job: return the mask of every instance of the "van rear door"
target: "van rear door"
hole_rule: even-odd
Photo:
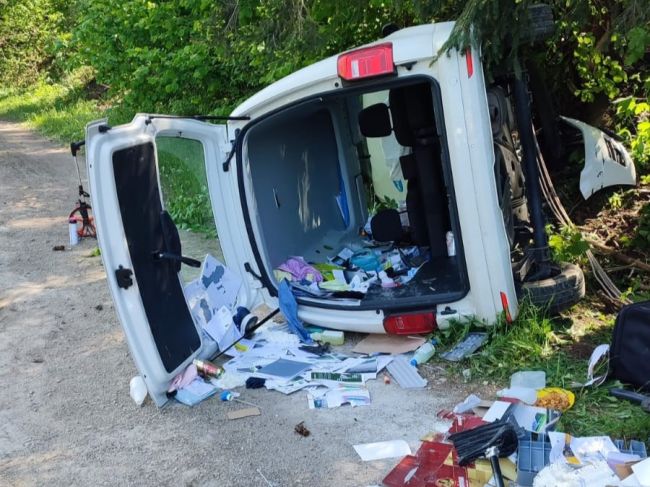
[[[167,401],[166,390],[171,379],[180,372],[203,350],[202,332],[188,308],[180,272],[181,262],[198,265],[205,255],[191,255],[200,261],[182,258],[178,230],[166,208],[159,167],[159,147],[175,139],[198,146],[199,159],[205,167],[207,208],[212,207],[220,245],[223,249],[225,264],[237,273],[244,266],[240,258],[249,247],[248,242],[237,241],[241,233],[230,232],[232,201],[240,201],[220,192],[220,168],[229,148],[227,127],[189,119],[139,114],[128,124],[111,128],[102,120],[89,124],[86,130],[87,162],[93,209],[104,266],[118,316],[123,327],[131,354],[152,398],[159,407]],[[257,299],[248,279],[242,279],[243,284],[238,297],[238,304],[248,306]]]

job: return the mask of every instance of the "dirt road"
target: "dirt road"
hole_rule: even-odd
[[[99,257],[88,256],[96,243],[86,242],[71,250],[68,245],[66,218],[75,200],[76,177],[68,151],[13,123],[0,122],[0,389],[0,485],[153,485],[276,486],[302,485],[355,486],[377,484],[399,459],[362,463],[351,446],[358,443],[404,438],[415,449],[419,437],[431,430],[435,412],[462,399],[459,391],[452,392],[443,380],[433,380],[431,389],[405,392],[396,385],[371,382],[372,406],[309,411],[304,391],[287,396],[265,390],[243,391],[242,398],[259,405],[263,415],[231,422],[224,413],[239,406],[211,399],[192,409],[176,404],[159,410],[149,401],[137,408],[128,395],[129,378],[137,374],[112,306]],[[302,420],[313,434],[306,439],[294,433],[294,426]],[[53,252],[52,246],[66,244],[65,252]]]

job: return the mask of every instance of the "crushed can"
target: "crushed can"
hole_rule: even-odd
[[[201,376],[209,378],[214,378],[219,379],[224,373],[224,369],[221,367],[209,361],[205,360],[194,359],[193,362],[197,369],[197,371]]]

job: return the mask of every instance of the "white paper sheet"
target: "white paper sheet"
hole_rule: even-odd
[[[237,339],[241,338],[241,334],[234,323],[232,317],[231,313],[227,307],[222,306],[212,317],[205,326],[204,328],[209,335],[217,342],[220,350],[224,350],[233,344]]]
[[[229,310],[234,307],[242,282],[240,277],[211,255],[207,254],[203,263],[200,280],[202,284],[206,289],[212,306],[217,309],[225,305]]]
[[[363,461],[370,461],[388,458],[401,457],[411,454],[411,450],[407,442],[403,440],[390,440],[392,441],[387,441],[354,445],[354,449],[359,455]]]
[[[650,487],[650,457],[636,464],[631,467],[633,471],[637,481],[644,487]]]

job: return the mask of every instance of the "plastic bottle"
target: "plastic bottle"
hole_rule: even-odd
[[[448,256],[452,257],[456,255],[455,240],[453,232],[449,231],[446,234],[446,241]]]
[[[332,345],[344,345],[344,333],[340,331],[324,330],[321,332],[316,332],[311,334],[311,338],[316,341],[323,343],[328,343]]]
[[[426,342],[417,349],[413,357],[410,362],[411,366],[416,366],[428,362],[432,358],[435,353],[435,340],[431,340],[430,342]]]
[[[147,388],[145,383],[142,377],[138,375],[134,377],[130,380],[130,396],[138,406],[142,405],[147,395]]]
[[[76,246],[79,242],[79,237],[77,231],[77,223],[75,219],[70,217],[69,222],[69,233],[70,245],[72,246]]]

